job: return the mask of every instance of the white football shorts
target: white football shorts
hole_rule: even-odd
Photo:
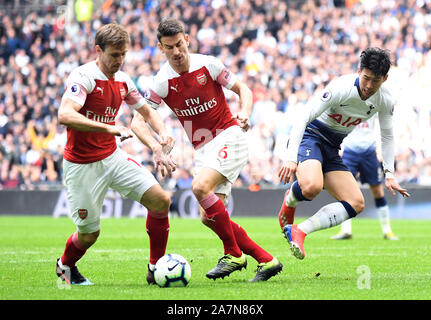
[[[102,160],[93,163],[85,164],[72,163],[63,158],[63,180],[68,192],[68,198],[72,217],[80,233],[92,233],[100,230],[100,218],[103,202],[109,187],[119,192],[122,197],[131,199],[139,202],[146,191],[154,185],[158,183],[149,170],[144,167],[129,155],[120,149],[117,149],[113,154]]]
[[[215,193],[225,194],[228,198],[230,196],[232,185],[238,177],[241,171],[246,164],[249,158],[249,150],[248,135],[238,126],[231,126],[218,135],[212,140],[200,148],[196,150],[195,157],[194,176],[198,175],[201,168],[205,167],[214,169],[226,177],[228,181],[216,187]]]

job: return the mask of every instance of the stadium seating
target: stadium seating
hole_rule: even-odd
[[[131,75],[141,91],[164,60],[158,49],[155,31],[160,17],[174,16],[183,20],[191,37],[191,51],[217,56],[249,85],[254,95],[254,111],[251,118],[251,158],[237,182],[237,186],[259,185],[263,187],[280,185],[277,176],[291,125],[291,115],[301,110],[310,95],[338,75],[356,71],[360,51],[369,46],[379,46],[390,50],[394,63],[387,83],[396,95],[397,103],[394,114],[397,179],[402,183],[431,184],[431,128],[430,119],[431,101],[428,97],[431,80],[431,58],[429,38],[431,34],[431,1],[408,2],[416,5],[408,7],[397,1],[386,1],[376,6],[374,1],[350,1],[346,8],[342,1],[197,1],[148,1],[136,4],[132,1],[109,1],[100,6],[103,1],[94,1],[90,21],[78,14],[80,21],[66,19],[66,1],[57,0],[33,1],[4,1],[0,6],[0,188],[41,189],[61,188],[62,156],[66,138],[66,129],[57,123],[57,112],[64,89],[65,80],[72,69],[95,58],[92,36],[97,28],[105,23],[116,21],[126,26],[133,40],[123,69]],[[174,178],[161,182],[169,189],[181,188],[190,179],[193,151],[178,123],[167,108],[160,108],[160,113],[177,142],[173,152],[182,170],[178,170]],[[134,138],[121,144],[121,148],[138,157],[142,163],[151,166],[151,154]],[[118,119],[125,125],[130,125],[132,112],[125,104]],[[238,108],[238,98],[229,93],[227,97],[234,112]]]

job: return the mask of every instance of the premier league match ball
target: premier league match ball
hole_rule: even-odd
[[[185,287],[189,282],[191,278],[191,268],[189,264],[185,258],[178,254],[167,254],[159,259],[155,265],[154,276],[156,283],[161,287]]]

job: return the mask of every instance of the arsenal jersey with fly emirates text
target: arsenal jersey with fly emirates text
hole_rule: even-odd
[[[236,76],[229,71],[220,60],[214,57],[200,54],[190,54],[190,66],[189,71],[179,74],[166,62],[154,78],[152,86],[146,90],[144,96],[152,107],[157,108],[164,101],[175,114],[184,128],[191,143],[193,144],[194,148],[198,148],[211,141],[214,137],[227,128],[239,124],[233,117],[226,100],[223,90],[223,86],[230,90],[236,81]]]
[[[139,92],[131,79],[126,73],[119,71],[110,79],[100,70],[95,61],[92,61],[73,70],[66,81],[66,89],[63,96],[72,100],[83,107],[78,112],[89,119],[111,125],[115,125],[115,119],[124,100],[132,109],[138,109],[145,104],[145,100]],[[84,164],[99,161],[106,158],[116,150],[117,146],[115,136],[108,133],[96,132],[84,132],[67,127],[67,141],[64,154],[64,158],[71,162]]]

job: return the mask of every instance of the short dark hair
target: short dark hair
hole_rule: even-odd
[[[167,18],[163,18],[159,24],[158,27],[157,32],[157,36],[159,43],[161,39],[163,37],[165,37],[174,36],[180,33],[185,34],[185,30],[183,24],[178,20],[174,18],[169,17]]]
[[[366,68],[370,70],[377,76],[386,76],[389,71],[391,64],[390,56],[389,51],[381,49],[377,47],[371,47],[373,48],[368,48],[361,53],[360,58],[360,70]]]

